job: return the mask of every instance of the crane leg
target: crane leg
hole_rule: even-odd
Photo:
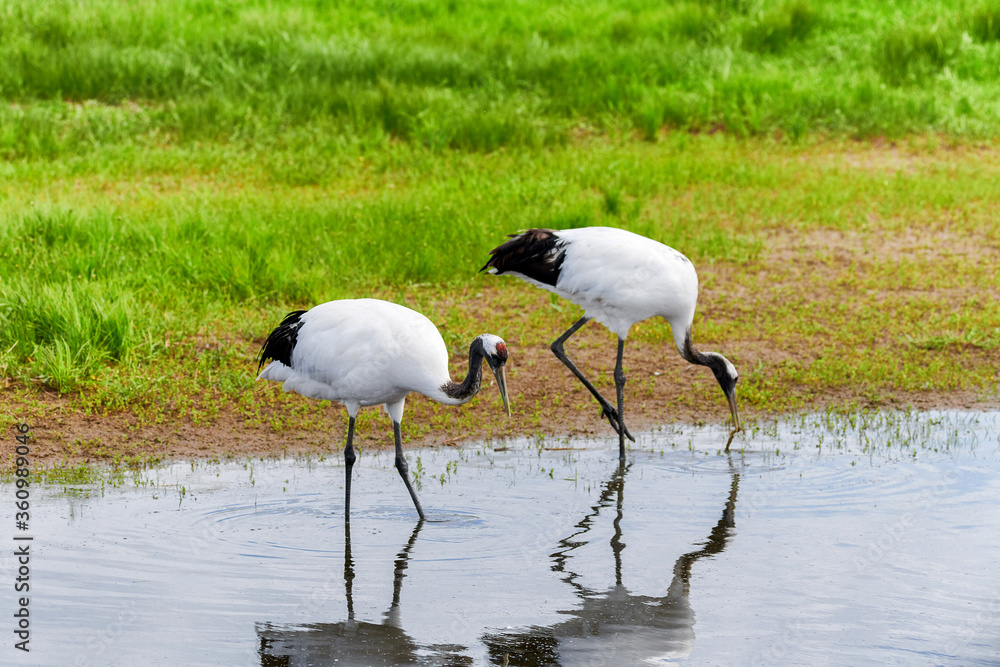
[[[618,411],[608,402],[567,356],[564,349],[564,342],[590,319],[583,317],[561,336],[552,343],[550,348],[555,355],[581,382],[597,400],[603,409],[602,416],[607,418],[611,426],[619,435],[622,444],[624,435],[634,442],[634,438],[621,421]],[[624,444],[620,448],[621,457],[624,458]],[[621,407],[621,399],[618,403]]]
[[[624,424],[624,387],[627,381],[623,370],[623,360],[624,340],[619,338],[618,342],[616,366],[614,376],[616,387],[617,400],[618,420],[621,427],[618,431],[620,452],[620,461],[625,461],[625,436],[627,430]]]
[[[409,493],[417,511],[420,520],[422,521],[426,518],[420,502],[409,478],[408,471],[408,466],[403,454],[402,447],[400,423],[393,421],[396,457],[395,455],[395,466],[401,477]]]
[[[350,519],[350,509],[351,487],[352,469],[357,457],[353,448],[353,440],[355,423],[355,419],[352,415],[349,419],[349,425],[347,439],[344,454],[346,469],[346,482],[345,519],[348,523]]]

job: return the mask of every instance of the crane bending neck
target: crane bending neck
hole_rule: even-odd
[[[709,366],[710,364],[708,355],[702,353],[694,347],[691,328],[689,325],[684,331],[682,340],[678,340],[679,337],[675,333],[675,342],[682,357],[691,364]]]
[[[481,340],[478,336],[471,344],[469,354],[469,369],[465,380],[460,384],[450,380],[441,386],[441,390],[448,398],[452,399],[458,404],[464,403],[472,399],[480,389],[485,351]]]

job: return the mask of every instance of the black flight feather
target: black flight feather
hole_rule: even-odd
[[[542,283],[555,286],[559,277],[565,254],[562,241],[555,231],[547,229],[529,229],[522,232],[510,235],[510,240],[490,251],[491,258],[481,270],[494,269],[496,274],[515,272]]]
[[[266,361],[271,360],[280,362],[286,366],[291,367],[291,355],[296,343],[298,330],[302,325],[301,316],[308,311],[298,310],[288,314],[281,323],[268,336],[261,349],[258,370],[259,374]]]

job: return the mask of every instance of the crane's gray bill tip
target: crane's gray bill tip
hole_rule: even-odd
[[[497,382],[497,384],[502,400],[505,411],[508,417],[512,416],[509,401],[506,378],[505,369],[504,365],[499,367],[492,369]]]
[[[726,393],[727,400],[730,408],[733,421],[734,433],[741,430],[737,402],[735,394],[735,388],[731,391]]]

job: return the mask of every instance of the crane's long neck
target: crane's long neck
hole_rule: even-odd
[[[708,356],[695,349],[692,336],[693,310],[685,316],[671,317],[663,316],[670,324],[671,332],[675,342],[676,347],[683,358],[691,364],[704,365],[709,366]]]
[[[690,326],[685,330],[683,341],[678,341],[678,348],[681,354],[689,363],[707,366],[712,370],[715,377],[727,399],[735,428],[730,437],[730,443],[733,436],[740,429],[740,425],[735,390],[739,375],[732,363],[719,353],[713,352],[702,353],[694,348]],[[726,444],[726,452],[730,444]],[[675,333],[675,340],[679,337]]]
[[[484,357],[485,353],[482,341],[477,337],[470,346],[469,357],[469,369],[465,380],[460,384],[449,380],[440,389],[449,397],[463,403],[472,399],[480,390]]]
[[[711,364],[709,356],[695,349],[693,342],[691,327],[689,325],[684,331],[682,340],[677,340],[678,336],[675,335],[675,340],[678,349],[682,357],[690,363],[699,365],[710,366]]]

